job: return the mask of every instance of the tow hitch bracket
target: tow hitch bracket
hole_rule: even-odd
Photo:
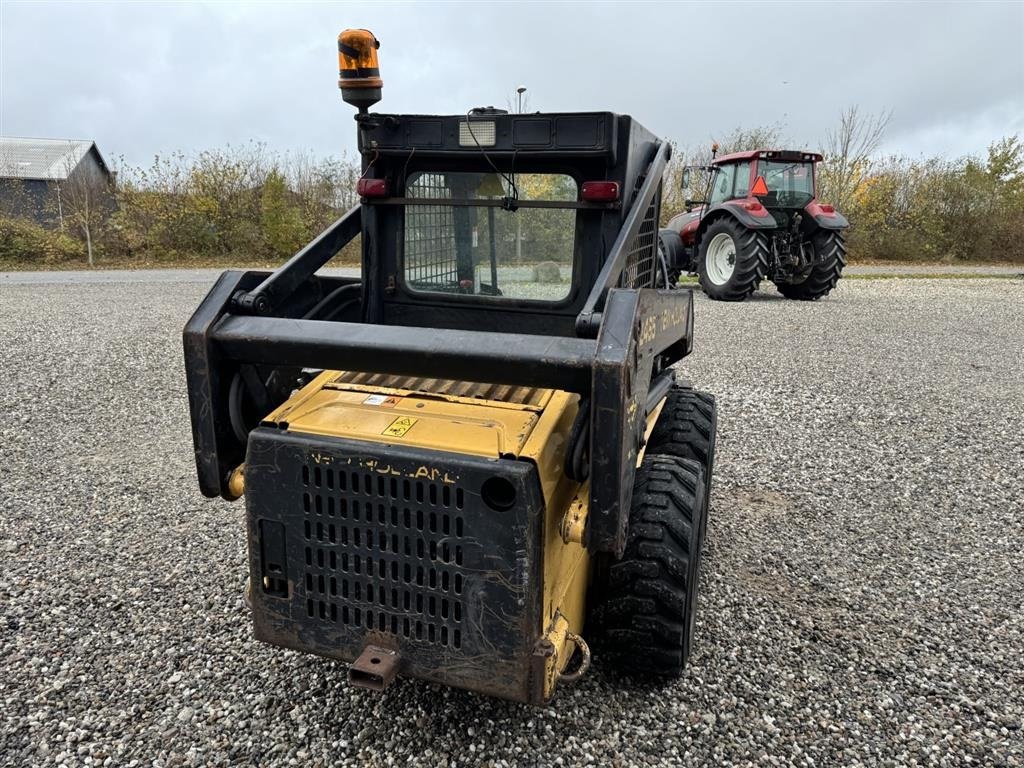
[[[368,644],[357,659],[350,665],[348,678],[351,685],[377,691],[383,691],[393,682],[397,674],[399,658],[397,651],[392,650]]]

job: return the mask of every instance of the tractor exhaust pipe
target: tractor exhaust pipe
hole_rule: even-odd
[[[393,682],[397,674],[399,658],[397,651],[392,650],[368,644],[359,656],[349,667],[348,680],[351,685],[376,691],[383,691]]]

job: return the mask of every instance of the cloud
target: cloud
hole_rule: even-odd
[[[978,154],[995,138],[1024,129],[1024,4],[1015,3],[573,4],[540,3],[407,5],[376,3],[314,4],[40,4],[7,1],[0,5],[0,130],[6,134],[95,138],[108,156],[124,155],[130,163],[146,163],[154,154],[262,140],[279,151],[311,149],[320,154],[354,153],[351,111],[341,100],[336,87],[336,34],[346,26],[365,26],[379,36],[386,95],[379,109],[400,112],[461,112],[480,105],[505,106],[519,84],[527,85],[531,108],[555,111],[606,109],[632,114],[654,131],[685,145],[703,143],[736,127],[781,123],[795,142],[815,146],[844,108],[855,103],[865,112],[893,111],[885,150],[913,154]]]

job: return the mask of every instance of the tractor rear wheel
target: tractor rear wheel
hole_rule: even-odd
[[[711,224],[701,238],[698,260],[698,271],[701,287],[710,298],[725,301],[741,301],[756,291],[760,282],[766,275],[769,264],[769,250],[767,237],[762,233],[748,229],[732,218],[723,218]]]
[[[657,268],[658,274],[655,280],[654,288],[674,288],[678,282],[681,273],[679,269],[670,266],[670,261],[666,254],[664,246],[659,243],[657,252],[658,260]]]
[[[695,461],[702,466],[705,483],[705,507],[702,514],[700,536],[703,543],[708,517],[707,505],[711,493],[717,425],[716,403],[713,395],[695,390],[687,386],[676,385],[669,391],[663,408],[648,439],[646,452],[656,455],[668,455]]]
[[[591,595],[592,606],[590,619],[596,645],[622,670],[654,677],[675,677],[681,674],[689,655],[694,634],[699,566],[701,518],[705,507],[705,484],[702,468],[697,462],[672,456],[646,455],[636,472],[624,555],[620,560],[596,569]]]
[[[815,255],[815,262],[805,276],[798,282],[777,282],[777,288],[786,298],[807,301],[814,301],[828,294],[836,285],[846,264],[846,246],[842,232],[821,230],[812,239]]]
[[[684,250],[681,239],[678,233],[669,229],[661,229],[658,234],[658,255],[663,265],[662,269],[665,276],[665,287],[671,288],[675,287],[681,274],[681,266],[684,256]]]

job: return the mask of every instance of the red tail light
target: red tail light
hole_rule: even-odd
[[[371,198],[388,197],[388,187],[386,179],[359,178],[357,185],[357,193],[362,197]]]
[[[589,202],[609,202],[618,201],[620,194],[620,187],[618,182],[610,181],[589,181],[583,183],[581,193],[583,200]]]
[[[834,218],[840,215],[836,213],[834,206],[827,204],[821,204],[815,201],[811,201],[806,207],[807,213],[815,217],[821,216]]]
[[[766,217],[771,215],[761,202],[753,198],[744,200],[739,203],[742,208],[757,217]]]

